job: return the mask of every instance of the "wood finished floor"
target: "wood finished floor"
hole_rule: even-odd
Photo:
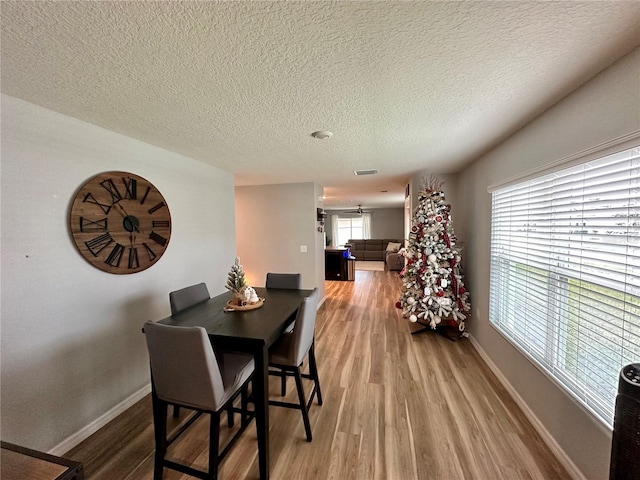
[[[270,406],[271,478],[275,480],[303,479],[374,480],[471,479],[475,480],[570,479],[569,475],[545,445],[528,421],[466,339],[453,342],[434,334],[409,335],[413,328],[394,306],[401,290],[398,272],[356,271],[356,282],[326,282],[326,301],[317,314],[316,348],[324,405],[312,404],[310,415],[313,432],[313,443],[306,442],[300,412]],[[87,480],[151,480],[153,476],[153,432],[150,397],[146,397],[99,431],[67,453],[67,457],[83,462]],[[258,479],[255,426],[253,422],[221,465],[219,478],[225,480]],[[195,463],[202,468],[206,467],[208,420],[202,418],[169,450],[174,458]],[[181,480],[192,478],[177,472],[165,470],[165,480]],[[278,396],[280,382],[272,376],[270,387],[271,396]],[[289,380],[287,399],[295,398],[294,382]]]

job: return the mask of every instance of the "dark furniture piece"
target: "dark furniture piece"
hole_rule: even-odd
[[[218,353],[221,359],[219,364],[204,327],[182,327],[146,322],[143,329],[149,352],[153,393],[153,408],[155,447],[154,468],[154,480],[162,480],[164,468],[172,469],[201,479],[216,480],[219,464],[248,425],[252,415],[248,410],[248,384],[254,372],[254,360],[250,354]],[[168,446],[185,432],[202,413],[210,414],[208,472],[166,458]],[[220,413],[225,408],[233,416],[233,403],[238,394],[242,394],[241,409],[241,427],[227,443],[223,450],[219,453],[220,423]],[[169,405],[185,407],[197,411],[172,437],[167,438],[167,410]],[[231,416],[230,427],[234,423]]]
[[[325,280],[341,280],[345,281],[350,280],[354,280],[354,268],[353,263],[356,260],[351,258],[349,248],[325,248]],[[351,271],[348,269],[351,265]]]
[[[0,445],[1,450],[0,455],[0,477],[3,480],[22,480],[26,479],[49,480],[84,480],[84,475],[82,463],[45,453],[3,441]]]
[[[610,463],[610,480],[640,480],[640,363],[625,365],[620,371],[619,378],[618,393],[616,399]]]
[[[298,311],[293,331],[289,333],[284,333],[272,347],[269,352],[269,366],[279,369],[268,373],[281,377],[282,397],[286,394],[285,380],[287,375],[294,375],[298,397],[298,403],[293,403],[270,400],[268,404],[282,407],[298,409],[302,413],[306,436],[308,442],[312,442],[312,435],[308,411],[316,394],[318,403],[322,406],[322,399],[314,349],[314,335],[316,315],[318,300],[318,292],[315,288],[310,296],[304,299]],[[302,382],[302,377],[314,380],[314,384],[310,397],[307,401]],[[301,368],[303,361],[308,356],[309,361],[309,374],[302,373]]]
[[[295,290],[256,288],[258,295],[266,299],[263,306],[254,310],[225,313],[223,309],[233,296],[231,292],[224,293],[160,321],[162,324],[182,326],[200,326],[204,327],[214,348],[218,351],[244,352],[252,355],[255,363],[255,370],[253,384],[253,394],[255,403],[256,427],[258,439],[259,473],[262,480],[269,479],[269,459],[268,362],[268,349],[280,336],[288,324],[290,317],[296,313],[303,299],[311,294],[312,290]]]

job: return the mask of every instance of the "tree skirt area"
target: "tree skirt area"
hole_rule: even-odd
[[[385,271],[385,265],[383,261],[356,261],[355,266],[355,270],[374,271]]]

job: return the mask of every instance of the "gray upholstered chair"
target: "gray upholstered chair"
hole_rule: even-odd
[[[266,282],[265,287],[275,289],[301,289],[301,273],[276,273],[268,272],[266,276]],[[281,388],[282,396],[286,395],[286,375],[283,375],[281,379]],[[285,330],[285,333],[291,333],[295,325],[295,321],[293,318],[289,323]]]
[[[206,301],[211,298],[205,283],[203,282],[198,284],[183,288],[169,293],[169,297],[171,313],[173,315],[199,303]],[[176,418],[179,416],[179,407],[174,406],[173,413],[173,417]],[[229,418],[229,427],[233,424],[232,415]]]
[[[192,306],[210,299],[209,293],[205,283],[193,285],[176,291],[170,292],[169,297],[171,310],[171,314],[173,315]]]
[[[301,273],[274,273],[268,272],[266,276],[266,288],[283,289],[301,289]]]
[[[265,287],[268,289],[301,289],[301,273],[277,273],[267,272]],[[294,321],[292,320],[284,331],[287,333],[293,332],[294,325]],[[283,378],[283,392],[286,388],[286,378]]]
[[[251,355],[232,353],[219,354],[224,358],[224,366],[220,368],[205,329],[201,327],[180,327],[148,322],[143,326],[149,353],[153,391],[153,410],[155,437],[154,479],[162,480],[163,468],[176,470],[202,479],[216,479],[219,464],[253,417],[253,412],[249,412],[247,407],[248,401],[247,387],[254,371],[254,361]],[[190,426],[201,413],[210,414],[209,472],[204,472],[165,458],[168,446]],[[241,409],[233,409],[241,413],[241,426],[222,451],[219,451],[220,413],[231,406],[238,393],[242,395]],[[195,410],[196,414],[172,437],[168,439],[166,423],[168,405],[180,406]]]
[[[322,400],[314,348],[314,334],[317,308],[318,304],[318,291],[316,287],[311,294],[303,300],[298,310],[293,331],[289,333],[283,333],[270,349],[269,354],[269,366],[279,370],[270,370],[269,374],[284,378],[288,375],[294,376],[298,395],[298,403],[290,403],[272,400],[268,401],[270,405],[299,409],[302,413],[307,441],[312,442],[312,435],[308,412],[315,395],[319,405],[322,405]],[[313,388],[310,396],[307,401],[302,382],[302,378],[313,379]],[[308,355],[309,373],[304,375],[301,370],[302,363]]]

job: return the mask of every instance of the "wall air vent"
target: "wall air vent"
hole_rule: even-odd
[[[371,169],[369,170],[355,170],[354,173],[356,176],[367,175],[377,174],[379,170],[375,169]]]

